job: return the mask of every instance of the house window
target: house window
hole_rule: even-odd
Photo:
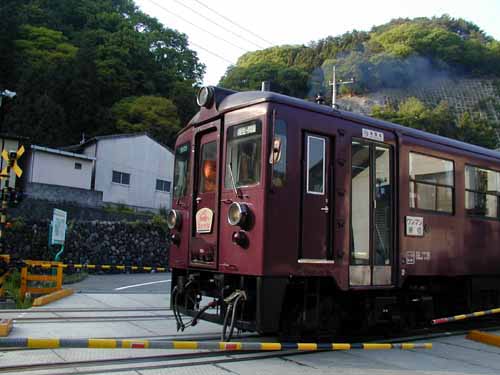
[[[121,172],[117,171],[113,171],[112,178],[112,182],[121,184],[128,185],[130,184],[130,174],[128,173]]]
[[[169,181],[158,179],[156,181],[156,190],[159,191],[170,192],[171,182]]]
[[[74,168],[78,170],[81,170],[82,169],[82,165],[81,163],[77,163],[77,161],[74,165]]]
[[[469,215],[480,216],[491,218],[499,218],[499,206],[500,186],[500,173],[498,172],[477,167],[466,165],[465,170],[465,186],[466,190],[465,201],[465,206],[466,210]]]
[[[454,166],[452,161],[415,153],[410,153],[409,173],[410,175],[410,207],[413,208],[448,213],[453,213],[454,185]]]

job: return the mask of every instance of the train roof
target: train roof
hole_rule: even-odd
[[[264,102],[274,102],[300,108],[367,125],[377,127],[381,129],[395,132],[428,141],[445,146],[451,147],[465,151],[500,160],[500,152],[441,136],[378,119],[342,110],[334,109],[331,107],[273,92],[267,91],[245,91],[231,93],[223,98],[217,107],[217,112],[222,113],[227,112],[252,105]],[[191,120],[190,125],[196,122],[198,114]]]

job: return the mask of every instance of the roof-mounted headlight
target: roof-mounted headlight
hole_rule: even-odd
[[[170,230],[175,229],[173,228],[178,229],[181,227],[182,221],[182,217],[179,211],[175,210],[176,209],[171,209],[167,214],[167,225]]]
[[[244,226],[248,219],[249,213],[249,209],[247,205],[242,203],[234,202],[230,205],[228,212],[228,223],[233,226],[240,226],[240,227]]]
[[[197,96],[197,103],[200,107],[204,107],[208,108],[212,106],[214,99],[215,95],[215,91],[213,87],[209,86],[206,86],[199,89]]]

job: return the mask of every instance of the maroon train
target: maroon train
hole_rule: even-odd
[[[180,329],[185,327],[181,314],[221,323],[231,332],[234,328],[264,332],[299,333],[338,332],[339,328],[354,324],[365,326],[387,321],[412,325],[436,316],[500,306],[500,154],[490,150],[386,122],[267,91],[235,92],[215,87],[203,87],[197,97],[200,110],[178,136],[175,151],[173,204],[167,220],[171,229],[172,304]]]

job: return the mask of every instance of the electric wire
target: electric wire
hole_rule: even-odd
[[[226,27],[220,24],[209,18],[205,15],[189,6],[183,3],[179,0],[172,0],[175,2],[206,20],[207,21],[230,33],[239,38],[255,46],[260,49],[264,49],[265,47],[254,42]]]
[[[236,48],[245,52],[247,52],[247,50],[228,40],[221,37],[202,27],[192,22],[180,15],[170,10],[153,0],[146,0],[149,2],[153,4],[164,11],[172,15],[198,29],[212,36],[217,39],[222,41]]]
[[[238,24],[229,18],[220,13],[202,2],[199,0],[193,0],[205,8],[209,10],[215,14],[229,22],[235,26],[236,26],[257,38],[266,43],[272,46],[276,44],[265,39],[254,32]]]
[[[203,47],[191,41],[189,41],[189,44],[210,54],[232,65],[234,64],[234,62],[218,54]]]

